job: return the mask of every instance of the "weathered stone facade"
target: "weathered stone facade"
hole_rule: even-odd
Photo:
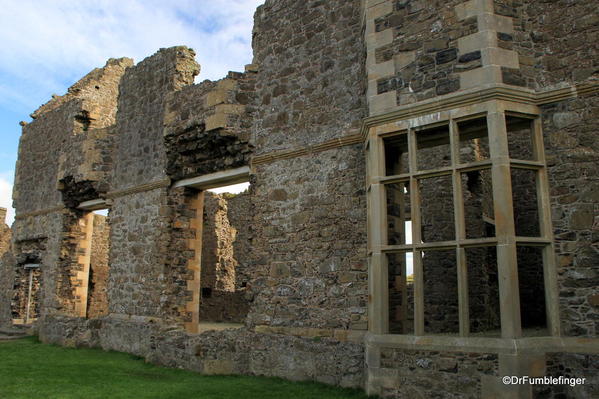
[[[112,60],[33,113],[33,121],[23,127],[13,198],[17,214],[9,244],[1,229],[0,323],[22,322],[27,306],[43,341],[72,346],[92,346],[132,353],[156,363],[214,374],[269,375],[357,387],[385,397],[468,398],[594,397],[599,389],[596,380],[599,349],[598,146],[597,17],[590,4],[564,1],[422,0],[269,0],[255,12],[254,59],[244,72],[229,72],[223,80],[192,83],[200,70],[189,47],[165,48],[135,65],[128,59]],[[589,376],[586,386],[503,386],[502,375],[542,375]],[[211,194],[209,188],[249,181],[249,191],[238,195]],[[108,218],[91,213],[109,207]]]

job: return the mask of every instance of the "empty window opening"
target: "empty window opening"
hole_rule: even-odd
[[[246,295],[250,279],[248,257],[250,250],[249,237],[252,213],[250,207],[249,182],[213,188],[203,192],[203,217],[201,233],[200,296],[199,316],[200,331],[220,329],[215,323],[224,323],[229,326],[241,326],[245,319],[249,310],[249,303]]]
[[[517,246],[518,273],[520,298],[521,323],[523,331],[523,335],[546,335],[547,331],[545,296],[542,247],[526,246]]]
[[[91,248],[89,262],[89,268],[87,298],[87,306],[86,313],[88,318],[97,318],[109,314],[108,282],[110,267],[109,259],[110,245],[110,240],[109,209],[100,209],[92,212],[93,222],[93,226],[91,234]]]
[[[506,118],[508,141],[509,156],[513,159],[524,160],[535,160],[533,137],[533,120],[516,116],[507,115]]]
[[[455,250],[434,250],[424,252],[422,258],[423,279],[424,285],[423,289],[424,307],[424,329],[426,334],[455,334],[459,333],[459,317],[458,288],[456,256]]]
[[[249,182],[246,182],[242,183],[220,187],[213,188],[208,190],[207,191],[218,194],[223,194],[223,193],[231,195],[240,194],[248,191],[250,184]]]
[[[496,247],[492,246],[488,247],[466,248],[465,253],[468,278],[468,297],[469,311],[470,333],[473,335],[496,336],[501,336],[500,324],[499,291]]]
[[[408,229],[406,224],[411,220],[410,198],[409,187],[409,183],[399,183],[395,184],[390,184],[386,186],[387,205],[388,245],[400,245],[411,244],[411,222]]]
[[[494,211],[491,170],[489,169],[471,171],[461,174],[462,189],[464,212],[466,238],[489,238],[495,236],[494,223]]]
[[[409,173],[408,144],[407,134],[400,134],[384,139],[385,147],[385,161],[386,175],[389,176]]]
[[[414,330],[414,281],[412,269],[413,259],[413,252],[406,252],[404,253],[391,253],[387,255],[388,268],[389,302],[389,329],[390,333],[399,334],[413,334]]]
[[[463,121],[457,123],[459,134],[460,147],[459,154],[461,163],[468,163],[486,160],[490,158],[490,153],[487,123],[486,117],[471,119]]]
[[[40,316],[41,306],[43,291],[43,273],[44,269],[43,262],[44,256],[46,249],[46,238],[40,238],[38,239],[24,240],[15,242],[15,247],[16,262],[14,265],[14,277],[10,308],[12,323],[29,325],[34,324]]]
[[[416,132],[417,152],[417,166],[419,170],[427,170],[451,166],[451,159],[450,136],[449,125],[445,124],[443,125],[423,129]]]
[[[525,237],[540,237],[539,213],[536,180],[538,171],[532,170],[511,168],[511,173],[514,217],[516,236]]]
[[[452,179],[451,175],[442,176],[418,180],[419,192],[421,204],[420,211],[421,217],[422,242],[450,241],[455,239],[454,200],[453,202]]]

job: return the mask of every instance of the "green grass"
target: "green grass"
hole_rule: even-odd
[[[204,376],[188,371],[164,368],[145,363],[142,359],[123,353],[108,352],[97,349],[72,349],[51,345],[42,344],[33,337],[19,340],[0,342],[0,398],[44,398],[61,399],[82,398],[89,399],[100,398],[105,399],[124,398],[223,399],[231,398],[240,399],[258,398],[263,399],[306,399],[310,398],[327,399],[366,399],[366,395],[360,391],[336,388],[321,384],[302,382],[292,382],[280,379],[239,376]]]

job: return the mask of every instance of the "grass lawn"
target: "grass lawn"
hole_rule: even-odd
[[[315,383],[299,383],[286,381],[281,379],[238,376],[202,376],[196,373],[181,370],[164,368],[145,363],[142,359],[124,353],[108,352],[97,349],[72,349],[39,343],[35,338],[25,338],[20,340],[0,342],[0,398],[48,398],[59,399],[82,398],[90,399],[97,398],[107,399],[122,398],[223,399],[231,398],[240,399],[252,398],[269,399],[294,399],[331,398],[366,399],[366,395],[359,391],[337,388]]]

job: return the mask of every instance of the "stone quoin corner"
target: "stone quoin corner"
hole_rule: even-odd
[[[31,327],[43,342],[129,352],[157,364],[215,374],[264,375],[366,389],[367,393],[392,398],[599,398],[599,50],[599,19],[595,2],[484,0],[269,0],[254,13],[253,63],[216,81],[193,82],[201,70],[193,50],[183,46],[164,49],[137,63],[128,58],[112,59],[36,110],[22,128],[13,197],[16,216],[13,226],[0,225],[0,327]],[[583,385],[505,385],[503,376],[586,378]],[[245,192],[215,194],[211,189],[247,182]]]

